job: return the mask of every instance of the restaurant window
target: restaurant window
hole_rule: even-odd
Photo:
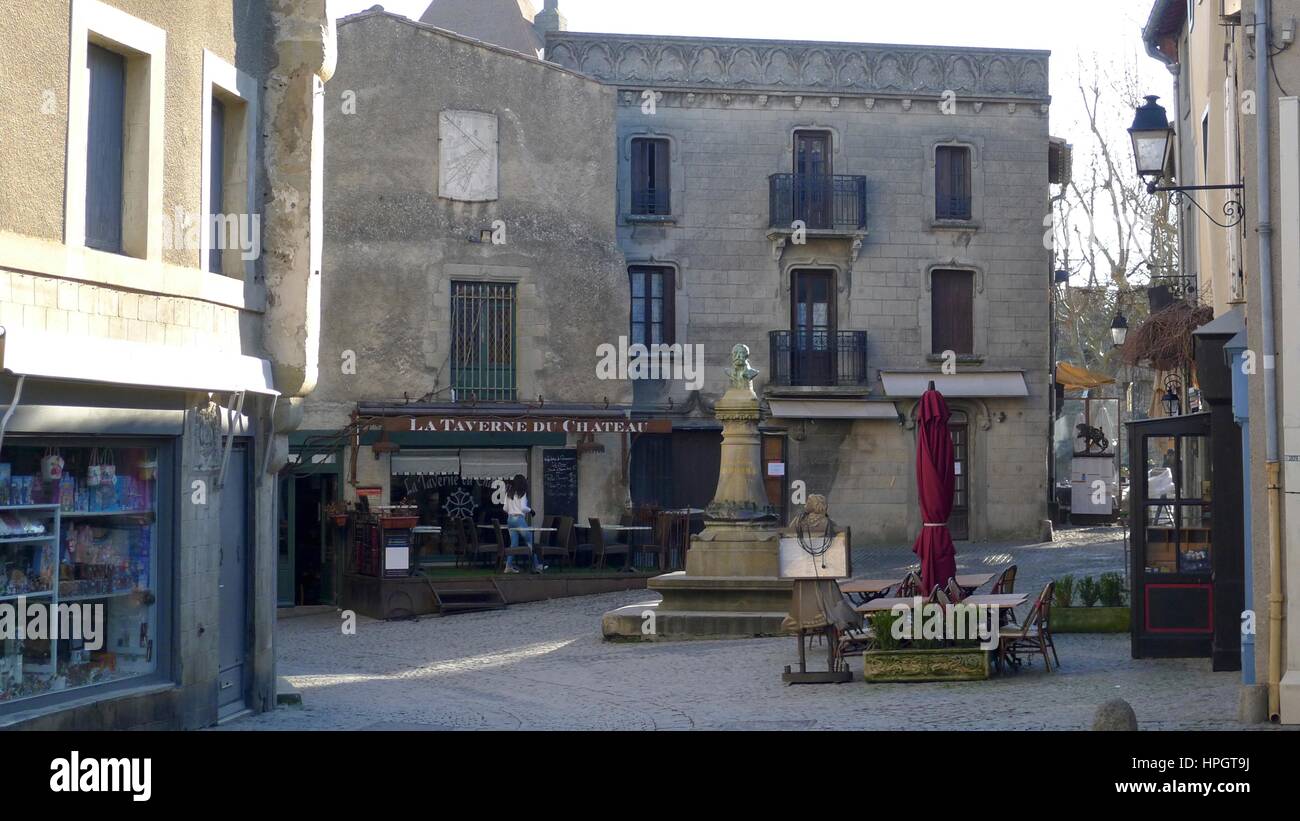
[[[58,698],[58,694],[150,675],[165,669],[158,660],[167,643],[160,620],[166,612],[161,601],[166,532],[160,521],[160,498],[166,485],[166,450],[141,442],[71,446],[65,441],[23,440],[13,445],[7,440],[0,459],[0,708],[29,709],[31,699]]]
[[[516,398],[515,336],[516,318],[516,288],[514,284],[471,282],[451,282],[452,385],[455,400],[511,401]]]
[[[635,266],[629,269],[631,301],[629,342],[633,345],[673,344],[675,340],[674,313],[674,273],[672,268]]]
[[[89,78],[85,215],[85,243],[87,247],[114,253],[122,253],[123,182],[126,79],[126,61],[124,56],[90,43],[87,47],[87,70]]]
[[[670,156],[670,140],[659,138],[634,138],[631,143],[632,211],[633,215],[671,215]]]
[[[970,220],[972,215],[971,152],[969,148],[958,146],[941,146],[936,149],[935,159],[936,175],[935,193],[936,197],[935,209],[936,219],[945,220]]]
[[[974,272],[955,270],[934,270],[931,275],[932,353],[938,355],[948,351],[958,354],[974,354],[973,327]]]

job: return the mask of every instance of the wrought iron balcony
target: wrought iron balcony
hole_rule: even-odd
[[[633,189],[632,194],[632,214],[638,216],[664,216],[671,215],[671,201],[669,189]]]
[[[853,232],[866,231],[866,176],[775,174],[769,177],[770,228],[789,230],[795,221],[803,221],[808,229]]]
[[[826,387],[859,387],[868,385],[867,352],[867,331],[835,331],[814,330],[810,331],[769,331],[769,346],[770,358],[769,385],[781,387],[821,386]]]
[[[936,219],[943,220],[956,220],[967,221],[972,219],[972,197],[939,197],[936,202]]]

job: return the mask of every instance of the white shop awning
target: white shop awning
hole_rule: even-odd
[[[58,379],[197,391],[236,392],[240,391],[276,395],[270,361],[233,352],[225,353],[199,348],[175,348],[137,342],[52,333],[16,328],[6,332],[4,366],[15,374]]]
[[[465,449],[460,451],[460,475],[466,479],[494,479],[499,478],[510,479],[517,475],[528,475],[528,450],[490,449]]]
[[[898,421],[898,413],[893,403],[855,399],[773,399],[768,400],[771,415],[776,418],[793,419],[876,419],[894,421]]]
[[[391,465],[391,474],[396,476],[413,475],[455,475],[460,473],[461,465],[458,449],[436,451],[403,451],[393,455]]]
[[[886,395],[892,398],[919,398],[927,389],[930,381],[934,381],[936,389],[947,398],[980,398],[1027,397],[1029,393],[1023,371],[970,371],[953,374],[946,374],[929,371],[889,371],[881,370],[880,375]]]

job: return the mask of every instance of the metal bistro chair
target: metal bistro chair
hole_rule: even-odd
[[[944,591],[951,603],[960,603],[966,596],[965,592],[957,582],[955,577],[950,577]]]
[[[999,669],[1005,669],[1008,663],[1020,664],[1018,653],[1042,654],[1047,672],[1052,672],[1052,661],[1059,668],[1060,664],[1050,631],[1050,611],[1055,584],[1049,580],[1021,626],[1012,628],[1003,628],[1000,632],[1000,638],[998,662]],[[1051,660],[1047,657],[1050,648]]]
[[[913,571],[909,571],[900,582],[895,585],[891,595],[898,598],[910,598],[918,594],[921,583],[919,576]]]
[[[1004,569],[990,590],[990,594],[1005,594],[1014,593],[1015,582],[1017,573],[1017,565],[1013,564]],[[1004,627],[1009,624],[1014,624],[1018,621],[1013,608],[1000,608],[1000,626]]]

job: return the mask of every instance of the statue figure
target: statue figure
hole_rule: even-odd
[[[736,344],[731,351],[732,365],[726,372],[728,376],[730,387],[750,390],[752,381],[760,372],[750,366],[748,360],[750,352],[748,346],[741,344]]]

